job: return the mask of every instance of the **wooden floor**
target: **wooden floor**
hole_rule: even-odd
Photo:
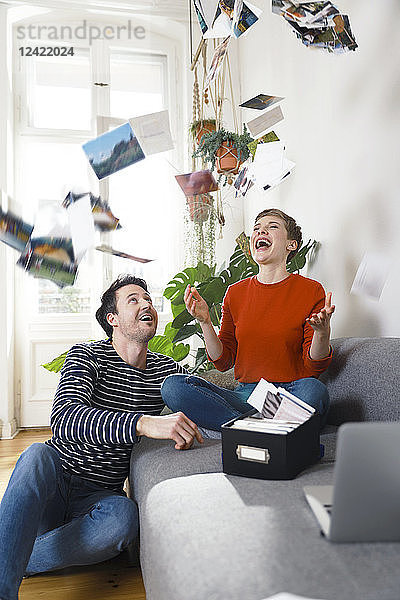
[[[23,580],[20,590],[19,600],[41,600],[49,598],[57,600],[145,600],[145,592],[141,575],[140,569],[136,567],[128,567],[126,556],[123,552],[119,557],[96,565],[85,567],[75,567],[48,574],[42,574]],[[25,430],[21,432],[12,440],[0,440],[0,499],[3,495],[14,465],[22,451],[34,442],[42,442],[49,438],[50,430],[40,429],[42,430]]]

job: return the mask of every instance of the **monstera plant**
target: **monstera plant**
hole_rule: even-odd
[[[258,272],[258,267],[248,254],[237,245],[226,267],[223,265],[218,272],[214,273],[215,267],[211,269],[206,265],[199,263],[196,268],[188,268],[177,274],[168,284],[163,295],[171,301],[171,307],[174,318],[172,322],[168,324],[168,334],[173,343],[181,342],[195,335],[201,339],[202,345],[197,349],[194,366],[191,372],[197,372],[212,369],[213,365],[208,359],[206,353],[203,334],[200,326],[186,309],[183,297],[187,285],[194,285],[207,303],[209,308],[211,320],[214,326],[219,327],[221,318],[223,298],[229,286]],[[316,246],[317,242],[309,240],[286,266],[289,273],[298,272],[305,266],[308,252]]]
[[[163,295],[171,301],[171,309],[173,317],[173,321],[167,324],[163,335],[157,335],[149,341],[149,349],[171,357],[178,362],[183,361],[189,354],[191,345],[182,342],[196,335],[201,341],[201,346],[196,350],[194,367],[186,366],[193,372],[201,372],[213,368],[213,364],[208,360],[201,327],[186,309],[184,301],[184,292],[188,285],[195,286],[208,305],[212,322],[215,327],[220,327],[223,299],[229,286],[258,272],[258,266],[252,259],[250,254],[237,245],[226,266],[222,265],[217,273],[215,266],[211,267],[201,262],[195,267],[188,267],[180,272],[168,283]],[[305,266],[308,252],[316,246],[318,242],[309,240],[286,266],[289,273],[298,272]],[[67,351],[49,363],[42,365],[48,370],[58,372],[63,365]]]

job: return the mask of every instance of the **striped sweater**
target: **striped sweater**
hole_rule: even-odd
[[[148,351],[146,369],[142,370],[125,363],[115,351],[109,339],[85,344],[77,344],[70,349],[61,372],[61,378],[55,394],[51,415],[52,438],[45,443],[58,452],[65,470],[110,489],[120,490],[128,474],[131,449],[139,439],[136,435],[136,422],[142,414],[159,415],[164,407],[160,390],[162,382],[169,374],[186,373],[185,369],[171,358]]]

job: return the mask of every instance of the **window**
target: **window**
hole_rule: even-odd
[[[91,72],[90,57],[88,49],[81,49],[74,47],[74,57],[69,56],[60,69],[60,57],[43,57],[37,58],[31,57],[31,69],[28,75],[28,122],[31,127],[38,128],[73,130],[90,130],[92,113],[91,98]],[[75,110],[70,109],[75,106]]]
[[[124,119],[168,108],[168,52],[139,52],[122,45],[109,47],[99,44],[89,48],[74,46],[74,56],[65,58],[60,69],[60,57],[33,57],[23,60],[19,56],[19,74],[16,85],[20,119],[17,125],[16,153],[17,177],[17,200],[25,220],[32,223],[40,218],[40,209],[51,203],[60,204],[70,189],[99,193],[109,201],[112,211],[120,220],[123,229],[109,234],[97,234],[97,243],[105,243],[134,255],[156,259],[147,265],[103,254],[95,250],[91,250],[79,266],[77,279],[73,288],[59,288],[50,281],[34,280],[27,283],[32,299],[30,306],[32,315],[47,313],[93,313],[91,302],[93,281],[101,291],[104,283],[122,272],[132,272],[147,279],[158,309],[164,311],[162,292],[166,283],[180,266],[173,240],[180,239],[182,197],[173,177],[178,171],[171,152],[152,156],[115,174],[103,182],[97,182],[80,145],[97,135],[95,118],[100,115]],[[102,79],[95,74],[101,61],[109,61],[110,85],[96,86],[91,83]]]

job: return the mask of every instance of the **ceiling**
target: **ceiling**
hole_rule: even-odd
[[[0,5],[11,7],[26,6],[69,11],[73,10],[82,11],[83,8],[104,13],[153,15],[166,16],[174,20],[187,21],[189,12],[189,0],[85,0],[84,4],[81,0],[1,0]]]

